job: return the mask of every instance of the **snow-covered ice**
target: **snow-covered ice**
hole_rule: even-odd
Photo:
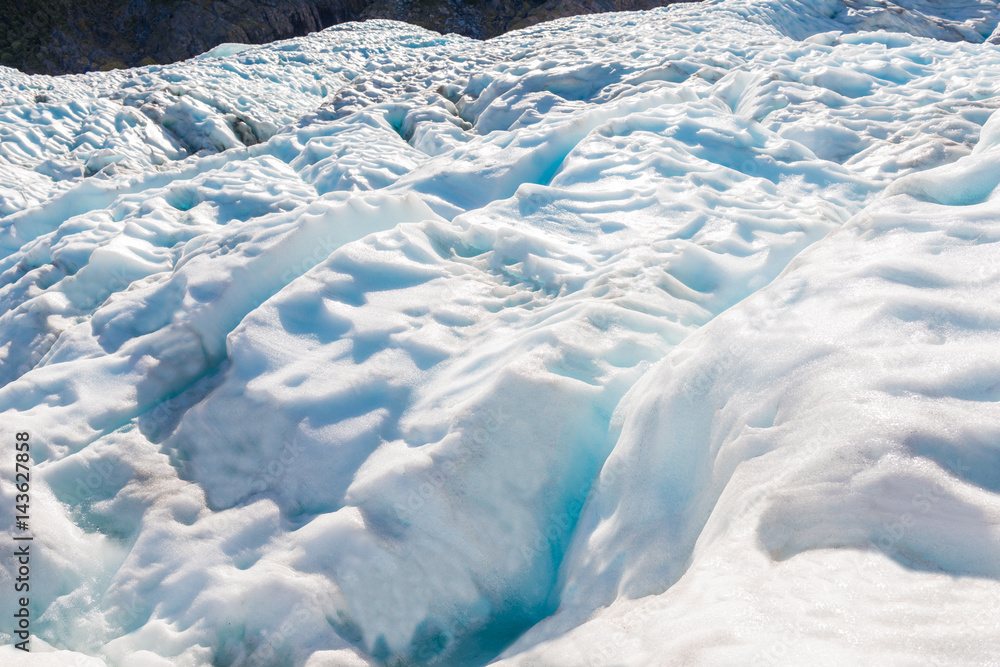
[[[1000,49],[992,43],[1000,8],[979,0],[712,0],[645,12],[568,18],[483,42],[375,20],[260,47],[228,44],[176,65],[51,78],[0,68],[0,459],[13,461],[15,430],[32,433],[32,655],[10,647],[9,621],[0,622],[0,662],[30,665],[465,665],[834,664],[996,664],[1000,657],[1000,227]],[[0,617],[12,619],[14,563],[1,561]],[[12,509],[16,491],[3,471],[0,505]],[[13,513],[4,508],[0,524],[13,534]]]

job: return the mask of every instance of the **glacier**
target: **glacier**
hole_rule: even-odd
[[[709,0],[654,10],[567,18],[481,42],[388,21],[351,23],[264,47],[230,44],[174,65],[49,78],[0,67],[0,458],[14,461],[14,432],[32,434],[32,653],[12,647],[15,561],[0,563],[0,662],[21,665],[305,665],[996,664],[1000,656],[1000,52],[1000,7],[984,0]],[[4,467],[0,488],[5,540],[15,533],[13,475]]]

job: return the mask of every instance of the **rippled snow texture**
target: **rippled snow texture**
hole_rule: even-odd
[[[178,65],[53,78],[0,69],[0,400],[3,460],[12,461],[12,432],[30,431],[33,456],[31,612],[35,654],[0,649],[6,663],[92,665],[484,665],[817,664],[995,664],[1000,643],[1000,231],[1000,48],[988,42],[1000,16],[993,2],[719,0],[652,11],[565,19],[481,42],[380,20],[340,27],[262,48],[230,44]],[[0,566],[0,616],[11,619],[13,563]],[[0,504],[11,508],[15,491],[4,473]]]

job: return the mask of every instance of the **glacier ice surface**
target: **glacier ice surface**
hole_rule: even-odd
[[[1000,48],[990,43],[1000,8],[980,0],[715,0],[654,11],[567,18],[481,42],[386,21],[349,24],[267,46],[226,44],[186,63],[52,78],[0,68],[0,416],[6,434],[32,433],[32,655],[1,647],[5,665],[571,665],[879,663],[995,664],[1000,637],[1000,118]],[[14,563],[0,564],[0,616],[12,618]],[[4,476],[0,504],[11,507],[17,491]]]

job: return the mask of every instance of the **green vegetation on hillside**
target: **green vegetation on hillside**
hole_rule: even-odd
[[[224,42],[263,43],[305,34],[345,21],[384,18],[409,22],[444,33],[452,32],[483,39],[546,20],[579,14],[651,8],[685,0],[318,0],[78,0],[21,0],[0,3],[0,64],[31,73],[57,74],[172,62],[192,57]]]

